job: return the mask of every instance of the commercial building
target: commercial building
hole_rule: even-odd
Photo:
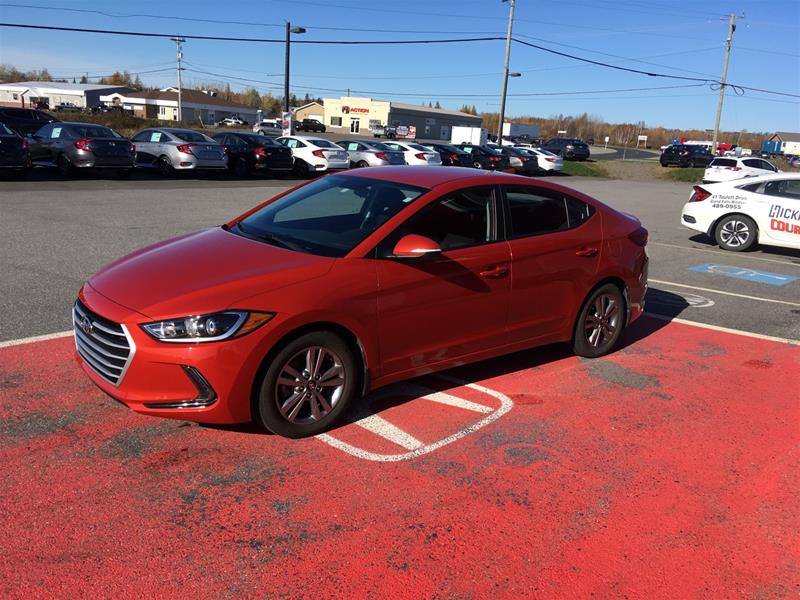
[[[299,107],[291,109],[292,111],[294,120],[301,121],[304,119],[313,119],[322,122],[324,121],[324,106],[318,102],[314,101]]]
[[[213,123],[228,117],[239,117],[251,124],[256,121],[257,109],[225,99],[212,90],[195,90],[183,89],[181,96],[182,120],[187,121],[200,121],[206,124]],[[169,87],[161,90],[129,93],[113,93],[100,97],[102,102],[112,105],[122,106],[123,109],[132,111],[136,117],[173,121],[178,120],[178,92],[176,87]]]
[[[72,105],[79,108],[86,108],[99,104],[101,95],[113,93],[123,93],[132,92],[132,88],[116,85],[90,84],[82,84],[62,82],[36,81],[10,83],[0,84],[0,105],[20,107],[45,107],[54,108],[59,105]]]
[[[335,99],[324,99],[324,123],[329,131],[336,131],[367,134],[370,126],[399,126],[416,127],[416,138],[428,139],[449,140],[452,127],[457,126],[481,127],[481,117],[451,110],[359,97],[347,97]]]

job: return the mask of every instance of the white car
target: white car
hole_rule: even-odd
[[[403,152],[405,160],[408,165],[418,165],[441,166],[442,163],[440,154],[416,143],[401,142],[393,141],[388,141],[383,144],[392,150]]]
[[[537,157],[539,170],[561,172],[563,169],[563,158],[548,151],[542,149],[536,148],[529,144],[518,144],[514,147],[520,148],[529,152]]]
[[[278,142],[290,148],[293,156],[293,167],[296,174],[303,176],[313,172],[326,172],[350,168],[350,161],[348,153],[344,148],[328,140],[316,137],[295,135],[277,138]]]
[[[712,183],[735,180],[741,178],[765,175],[779,172],[777,168],[766,160],[755,157],[718,157],[713,159],[704,172],[703,183]]]
[[[220,126],[239,126],[244,125],[247,123],[239,117],[229,117],[221,120],[218,124]]]
[[[696,185],[689,200],[682,209],[681,224],[691,229],[702,232],[715,239],[722,250],[743,251],[758,243],[766,245],[800,249],[800,173],[782,173],[711,184]]]

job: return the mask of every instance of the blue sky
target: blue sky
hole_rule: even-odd
[[[517,0],[514,34],[527,41],[559,51],[620,66],[679,76],[718,79],[721,73],[728,13],[744,14],[735,31],[728,82],[800,95],[800,0],[706,0],[702,2],[646,0]],[[149,3],[20,0],[0,3],[0,22],[237,37],[282,38],[286,19],[309,30],[296,40],[362,40],[505,36],[509,4],[496,0],[421,1],[353,0],[242,0],[226,4],[204,0]],[[443,107],[457,108],[466,102],[482,110],[498,111],[504,44],[503,40],[459,44],[406,46],[292,46],[292,92],[332,97],[343,95],[348,87],[362,95],[411,103],[439,101]],[[718,93],[705,85],[656,90],[636,89],[688,85],[694,82],[644,76],[595,66],[513,44],[510,69],[523,75],[509,80],[508,116],[590,113],[612,122],[643,121],[649,126],[713,128]],[[102,75],[121,69],[138,72],[145,83],[162,86],[175,84],[174,44],[167,39],[115,37],[106,35],[0,28],[0,62],[26,69],[47,67],[54,76]],[[282,94],[284,45],[190,40],[184,46],[188,83],[230,83],[234,89],[251,86],[278,95]],[[742,95],[726,94],[721,129],[732,131],[800,131],[800,99],[748,91]],[[42,9],[33,6],[105,11],[116,16]],[[429,33],[377,32],[368,29],[415,31]],[[578,94],[527,96],[555,92],[587,92]],[[600,90],[632,90],[610,94]],[[178,16],[196,21],[167,19]]]

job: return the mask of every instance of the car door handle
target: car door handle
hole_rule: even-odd
[[[508,267],[498,265],[490,268],[479,273],[481,277],[490,278],[501,278],[507,275],[509,271]]]
[[[598,249],[594,247],[584,247],[574,253],[576,256],[587,257],[595,257],[598,253]]]

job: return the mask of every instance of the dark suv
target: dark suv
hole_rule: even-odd
[[[319,121],[315,119],[304,119],[301,121],[295,122],[295,127],[294,127],[296,131],[313,132],[325,132],[326,128],[324,124]]]
[[[676,165],[682,167],[707,167],[714,157],[706,147],[698,145],[686,144],[675,144],[667,147],[663,152],[660,158],[660,163],[662,167],[667,167],[670,165]]]
[[[590,157],[590,153],[589,146],[581,140],[576,138],[551,138],[540,147],[542,149],[567,159],[583,161]]]
[[[8,127],[24,137],[28,134],[34,133],[49,123],[60,121],[50,114],[34,109],[7,107],[0,106],[0,122],[2,122]]]

